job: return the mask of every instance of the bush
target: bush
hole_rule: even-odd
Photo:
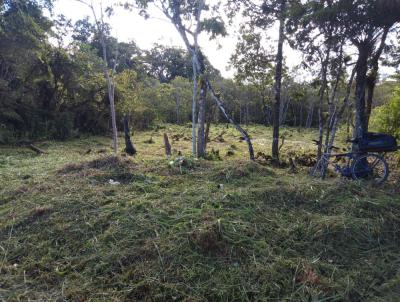
[[[68,112],[63,112],[65,113],[62,113],[54,120],[52,130],[52,136],[56,139],[64,140],[69,138],[72,136],[74,127],[73,114],[72,114]]]
[[[374,109],[371,118],[371,128],[378,130],[376,131],[387,133],[395,136],[400,139],[400,86],[395,91],[392,100],[388,103]]]
[[[135,129],[140,130],[145,130],[150,128],[153,124],[156,118],[156,114],[154,110],[147,107],[143,107],[135,110],[132,117],[132,125]]]

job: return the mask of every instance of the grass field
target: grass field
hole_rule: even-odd
[[[190,127],[168,126],[164,129],[135,133],[133,138],[139,153],[136,158],[111,158],[111,139],[102,137],[83,138],[65,142],[44,142],[37,145],[49,153],[38,157],[29,149],[0,146],[0,301],[400,301],[400,187],[395,160],[393,159],[394,175],[384,187],[373,188],[364,184],[338,178],[323,181],[310,178],[307,174],[308,168],[298,165],[298,173],[289,173],[289,167],[278,168],[248,161],[245,144],[233,129],[222,126],[212,128],[209,150],[214,149],[213,160],[194,160],[187,156],[190,152]],[[316,136],[312,131],[285,129],[284,158],[307,159],[315,148],[310,141]],[[254,141],[256,152],[270,152],[271,130],[260,126],[249,126],[249,131]],[[175,156],[169,159],[165,158],[162,137],[165,132],[169,134]],[[176,159],[180,151],[186,158],[181,166]]]

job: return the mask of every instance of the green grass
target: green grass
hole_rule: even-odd
[[[373,188],[351,181],[335,178],[322,181],[307,177],[307,168],[301,168],[298,174],[289,174],[287,168],[280,169],[249,162],[247,158],[246,145],[232,128],[212,128],[211,140],[224,131],[224,142],[210,142],[209,149],[219,150],[222,161],[197,161],[190,158],[190,128],[167,125],[166,129],[135,134],[134,139],[139,153],[136,158],[109,158],[111,140],[103,137],[85,138],[64,142],[45,142],[37,144],[49,153],[40,157],[25,148],[0,147],[0,301],[398,301],[400,294],[400,191],[398,179],[394,179],[383,187]],[[316,136],[314,132],[286,129],[286,142],[282,148],[283,158],[307,155],[316,148],[309,141]],[[171,142],[176,154],[180,150],[187,159],[181,167],[164,156],[162,136],[166,131],[170,136],[181,133],[179,141]],[[271,136],[270,130],[260,126],[249,126],[256,152],[268,153]],[[118,181],[119,185],[109,184],[110,179]],[[152,136],[154,144],[144,143]],[[97,152],[106,148],[106,154]],[[90,147],[92,153],[84,155]],[[227,156],[229,149],[234,153]]]

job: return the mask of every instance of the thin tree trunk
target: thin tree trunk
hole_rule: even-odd
[[[201,79],[200,82],[200,87],[201,85],[200,92],[199,103],[198,124],[197,149],[197,156],[200,157],[204,157],[206,153],[205,130],[205,125],[206,107],[207,85],[204,80],[205,79]]]
[[[306,127],[307,128],[311,128],[313,120],[314,112],[314,106],[315,106],[313,102],[309,108],[307,116]]]
[[[328,145],[329,146],[328,151],[333,147],[334,141],[336,137],[336,133],[338,128],[339,123],[341,120],[346,110],[349,106],[349,103],[352,85],[354,80],[356,69],[357,68],[354,68],[347,86],[346,94],[344,98],[343,104],[339,111],[338,112],[335,116],[332,125],[331,134]]]
[[[351,88],[354,76],[354,70],[352,73],[347,89],[347,93],[343,104],[341,110],[337,113],[337,106],[334,104],[340,79],[343,73],[343,45],[341,45],[339,57],[339,68],[337,72],[335,83],[329,101],[329,116],[328,123],[326,129],[325,146],[325,150],[324,152],[330,155],[331,154],[338,125],[339,122],[348,104]],[[322,169],[321,173],[323,180],[326,176],[327,168],[328,168],[328,164],[326,163],[320,168]]]
[[[181,102],[180,97],[179,95],[175,95],[176,107],[176,122],[179,126],[181,124],[180,111]]]
[[[304,105],[302,102],[300,105],[299,120],[299,125],[302,129],[303,125],[303,109]]]
[[[112,127],[113,139],[113,144],[114,156],[118,156],[118,133],[116,120],[115,103],[114,96],[115,98],[115,85],[113,77],[115,72],[116,64],[115,62],[114,66],[112,76],[110,76],[108,68],[107,51],[104,29],[105,27],[103,15],[103,11],[102,2],[100,4],[101,11],[100,20],[100,24],[96,15],[95,10],[92,4],[90,6],[92,10],[95,21],[97,25],[103,52],[103,70],[107,83],[109,100],[110,106]]]
[[[322,63],[322,71],[321,73],[322,83],[319,95],[318,119],[319,123],[318,122],[319,127],[318,146],[318,150],[317,157],[318,161],[321,158],[322,154],[323,132],[324,128],[323,109],[323,101],[325,96],[325,92],[327,85],[327,73],[328,65],[330,57],[330,46],[329,44],[327,51],[326,56],[323,62]]]
[[[207,145],[210,139],[209,138],[211,123],[216,114],[215,106],[212,106],[211,110],[209,110],[206,116],[206,122],[205,139],[205,150],[207,150]]]
[[[341,76],[342,76],[343,62],[343,43],[340,48],[339,57],[339,68],[338,68],[334,86],[332,90],[332,92],[330,98],[328,98],[328,105],[329,111],[328,109],[329,114],[327,120],[328,122],[326,126],[325,148],[324,152],[327,153],[329,152],[329,146],[330,136],[334,120],[336,115],[336,111],[335,100]],[[325,177],[325,175],[322,176]]]
[[[197,71],[197,66],[196,62],[197,58],[195,54],[193,54],[193,86],[192,107],[192,150],[193,156],[197,157],[196,156],[196,148],[197,142],[196,123],[197,103],[197,99],[198,81],[197,76],[198,78]]]
[[[247,98],[246,100],[246,125],[250,124],[249,123],[249,102]]]
[[[280,123],[281,126],[285,124],[287,119],[287,114],[289,110],[291,101],[288,97],[287,100],[285,97],[285,102],[283,104],[282,115]]]
[[[275,99],[273,117],[273,133],[272,152],[272,156],[275,160],[279,160],[279,146],[280,114],[281,90],[282,80],[283,58],[283,45],[285,37],[284,38],[285,18],[286,4],[286,0],[281,0],[280,3],[279,32],[278,49],[276,57],[275,85]]]

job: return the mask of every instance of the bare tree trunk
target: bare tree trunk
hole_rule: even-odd
[[[281,90],[282,80],[283,58],[283,45],[285,37],[284,34],[285,22],[286,0],[281,0],[280,3],[279,32],[278,49],[276,57],[275,85],[275,99],[273,117],[273,133],[272,152],[272,156],[275,160],[279,160],[279,146],[280,114]]]
[[[281,126],[285,124],[287,119],[287,114],[289,110],[291,101],[290,98],[286,98],[285,96],[284,102],[282,104],[282,114],[280,120],[280,124]]]
[[[96,24],[96,28],[100,38],[100,42],[102,47],[103,57],[103,72],[107,82],[108,94],[110,106],[111,117],[113,137],[113,145],[114,155],[117,156],[118,154],[118,133],[116,121],[115,104],[114,100],[115,92],[115,85],[113,77],[115,73],[116,64],[115,62],[111,77],[109,71],[107,57],[107,50],[105,38],[105,26],[103,14],[104,14],[103,10],[102,1],[100,1],[100,8],[101,10],[100,15],[100,19],[98,19],[95,9],[93,5],[93,1],[89,2],[85,2],[84,0],[76,0],[81,3],[82,3],[90,8],[92,12]]]
[[[343,116],[343,115],[348,107],[349,107],[349,103],[352,85],[353,83],[356,70],[356,68],[354,68],[347,86],[346,94],[342,106],[338,112],[335,116],[332,125],[331,134],[328,145],[329,146],[328,150],[331,149],[334,143],[335,138],[339,123]]]
[[[235,126],[235,127],[243,136],[248,145],[249,153],[250,160],[254,161],[255,159],[253,146],[250,137],[246,131],[238,124],[236,123],[228,113],[225,108],[223,103],[220,99],[216,94],[208,79],[206,78],[205,80],[208,88],[211,94],[213,99],[218,107],[225,117],[231,124]]]
[[[192,150],[193,156],[197,157],[196,156],[196,152],[197,138],[196,127],[197,99],[198,82],[197,75],[197,66],[196,62],[197,59],[196,54],[193,54],[193,86],[192,107]]]
[[[114,94],[115,96],[114,88],[115,90],[114,84],[111,79],[109,75],[107,70],[105,70],[105,73],[108,85],[108,91],[110,106],[112,125],[113,141],[113,145],[114,155],[116,156],[118,153],[118,133],[116,121],[116,114],[115,109]]]
[[[332,90],[330,98],[328,98],[328,105],[329,111],[328,109],[329,114],[327,120],[328,121],[326,129],[325,145],[325,149],[324,151],[325,153],[329,152],[329,146],[330,136],[334,121],[336,117],[336,109],[335,100],[341,76],[342,76],[343,72],[342,73],[343,67],[343,43],[340,48],[339,57],[339,67],[337,71],[335,82],[335,83]],[[323,177],[325,176],[324,174]]]
[[[176,106],[176,122],[179,126],[181,123],[180,112],[181,100],[179,95],[177,95],[175,96]]]
[[[296,127],[297,125],[297,118],[295,104],[292,105],[293,121],[293,127]]]
[[[331,95],[328,102],[329,112],[329,118],[327,119],[325,143],[325,148],[324,152],[330,155],[332,151],[334,141],[339,121],[345,110],[347,106],[353,80],[354,72],[353,72],[348,86],[347,93],[344,103],[339,113],[337,113],[337,107],[335,104],[335,100],[340,79],[343,73],[343,43],[340,48],[339,61],[339,68],[338,68],[334,87],[333,87]],[[320,168],[322,169],[321,173],[323,180],[326,176],[328,166],[327,162]]]
[[[300,106],[299,119],[299,126],[302,128],[304,126],[303,123],[303,115],[304,105],[302,102]]]
[[[311,128],[313,120],[314,112],[314,108],[315,104],[313,102],[309,108],[307,116],[306,127],[307,128]]]
[[[206,107],[207,85],[204,80],[205,79],[200,79],[201,85],[199,101],[198,125],[197,147],[197,156],[200,157],[204,157],[206,153],[205,130],[205,125]]]
[[[207,145],[210,139],[209,138],[211,123],[216,114],[215,106],[212,106],[211,110],[209,110],[206,116],[206,122],[205,139],[205,150],[207,150]]]
[[[330,57],[330,46],[328,46],[326,56],[322,63],[322,69],[321,73],[322,83],[319,95],[319,101],[318,114],[319,126],[318,147],[317,159],[319,160],[321,158],[322,154],[323,132],[324,128],[323,109],[323,101],[325,96],[325,92],[327,85],[327,73],[328,65]]]
[[[249,102],[247,98],[246,100],[246,117],[245,122],[246,120],[246,125],[249,125]]]

